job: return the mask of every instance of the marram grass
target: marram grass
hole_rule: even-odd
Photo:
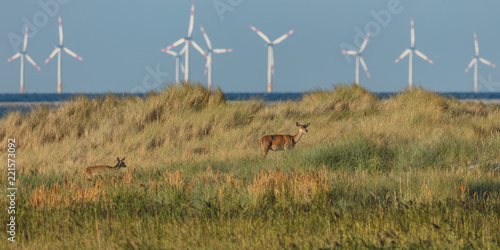
[[[330,90],[317,90],[305,95],[301,101],[266,103],[261,100],[227,103],[221,90],[210,92],[200,85],[169,85],[161,92],[148,94],[146,98],[109,96],[95,99],[79,96],[55,109],[41,106],[28,113],[13,112],[0,119],[0,150],[6,152],[8,138],[16,138],[18,242],[6,246],[15,248],[50,249],[66,247],[155,249],[172,248],[373,248],[386,247],[409,248],[500,248],[500,242],[500,110],[498,106],[463,102],[443,97],[422,89],[403,92],[383,100],[359,86],[338,86]],[[296,134],[296,121],[310,124],[309,131],[291,151],[270,152],[265,159],[256,140],[266,134]],[[117,156],[126,158],[127,168],[88,179],[81,174],[86,167],[96,165],[113,165]],[[2,171],[0,180],[7,180],[7,173]],[[2,207],[8,207],[8,201],[4,198]],[[1,221],[7,225],[7,215]]]

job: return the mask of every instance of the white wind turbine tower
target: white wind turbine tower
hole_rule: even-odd
[[[189,51],[189,44],[191,43],[195,49],[197,49],[200,53],[206,57],[208,57],[207,56],[200,47],[192,38],[192,34],[194,22],[194,2],[193,0],[191,8],[190,21],[188,31],[188,36],[184,38],[182,38],[175,42],[171,45],[165,48],[167,51],[183,43],[185,43],[184,47],[185,51],[185,74],[184,74],[186,83],[187,82],[189,82]]]
[[[367,44],[370,34],[369,31],[365,38],[363,43],[360,48],[359,51],[350,50],[346,51],[340,51],[344,54],[347,54],[356,56],[356,60],[355,79],[355,83],[358,84],[359,84],[359,66],[360,62],[368,78],[371,79],[370,73],[369,73],[366,65],[362,56],[362,53],[365,48]]]
[[[432,64],[434,64],[435,63],[421,52],[415,48],[414,44],[415,44],[414,23],[414,21],[412,17],[411,20],[411,43],[410,47],[405,50],[394,62],[395,65],[397,63],[407,55],[409,55],[409,88],[412,89],[413,87],[413,69],[412,71],[413,65],[413,53],[414,53],[423,59],[427,61]]]
[[[206,75],[208,71],[208,87],[209,91],[211,89],[212,79],[212,53],[226,53],[235,51],[232,49],[212,49],[211,43],[203,27],[200,24],[200,28],[203,34],[207,44],[208,48],[207,53],[207,57],[205,69],[205,73]]]
[[[479,50],[477,36],[475,32],[474,33],[473,35],[474,39],[475,51],[475,55],[474,57],[468,66],[465,70],[466,73],[474,64],[474,90],[477,94],[478,90],[477,84],[478,76],[478,60],[485,64],[494,68],[496,68],[496,65],[479,56]]]
[[[63,50],[69,55],[83,62],[83,58],[82,58],[72,51],[63,45],[63,35],[61,18],[60,14],[58,14],[59,34],[59,45],[55,45],[55,49],[45,61],[44,64],[46,64],[54,57],[57,52],[58,56],[58,83],[57,90],[59,94],[60,94],[62,90],[62,86],[61,65],[62,64],[61,59],[62,50]]]
[[[272,82],[274,75],[274,60],[273,49],[274,45],[278,44],[295,32],[295,29],[293,29],[287,33],[272,42],[270,41],[268,37],[252,25],[249,25],[251,29],[257,33],[266,43],[266,47],[268,47],[268,93],[272,93],[271,92],[273,86]]]
[[[24,58],[26,57],[27,60],[35,67],[41,72],[40,68],[26,52],[27,45],[28,31],[28,26],[26,23],[25,29],[25,33],[23,47],[22,51],[19,52],[14,55],[8,59],[7,58],[7,63],[8,63],[21,56],[20,61],[21,65],[20,70],[20,93],[24,93]]]
[[[178,83],[180,82],[179,77],[180,61],[180,57],[185,53],[186,47],[185,47],[179,52],[175,52],[170,50],[164,49],[160,49],[161,51],[169,54],[175,57],[175,79],[176,83]],[[183,73],[184,75],[184,68],[182,68]]]

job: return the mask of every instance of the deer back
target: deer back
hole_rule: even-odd
[[[90,175],[103,170],[108,169],[112,169],[112,167],[105,165],[101,165],[99,166],[95,166],[86,168],[83,173],[85,175]]]
[[[291,135],[273,135],[274,139],[272,144],[278,146],[292,146],[295,144]]]
[[[289,135],[266,135],[259,140],[259,143],[265,148],[271,148],[274,150],[278,150],[283,148],[286,147],[294,146],[294,144],[293,137]]]

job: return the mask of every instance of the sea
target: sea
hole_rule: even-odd
[[[7,112],[18,110],[22,112],[26,112],[33,108],[35,103],[40,103],[57,106],[56,104],[65,101],[70,100],[77,96],[85,95],[90,98],[103,97],[109,94],[114,94],[120,96],[135,96],[145,98],[146,94],[114,93],[92,94],[71,93],[61,94],[31,93],[26,94],[0,94],[0,117],[4,116]],[[289,93],[225,93],[226,101],[241,101],[253,99],[261,99],[268,102],[295,100],[300,100],[306,92],[293,92]],[[500,93],[492,92],[475,93],[473,92],[436,92],[439,94],[449,97],[454,97],[458,99],[483,100],[500,100]],[[398,94],[398,92],[376,92],[375,94],[382,99],[390,97],[392,95]]]

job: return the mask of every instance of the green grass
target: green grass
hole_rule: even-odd
[[[15,112],[0,119],[0,151],[6,152],[8,138],[16,138],[18,242],[8,247],[37,249],[72,248],[309,248],[360,247],[443,248],[500,248],[500,172],[495,170],[500,159],[500,110],[498,106],[458,102],[421,89],[399,93],[383,101],[361,87],[340,85],[330,90],[315,90],[301,100],[268,104],[260,100],[227,103],[221,90],[210,92],[198,84],[170,85],[162,92],[148,94],[146,99],[111,95],[97,99],[78,97],[55,109],[41,106],[26,114]],[[267,134],[296,134],[296,121],[310,124],[309,131],[291,151],[270,152],[265,159],[256,140]],[[127,169],[86,180],[81,174],[86,167],[96,165],[113,165],[117,156],[126,158]],[[7,180],[7,172],[1,172],[0,180]],[[7,224],[7,216],[2,216],[2,223]],[[1,205],[8,207],[5,198]],[[6,189],[0,192],[5,197]]]

